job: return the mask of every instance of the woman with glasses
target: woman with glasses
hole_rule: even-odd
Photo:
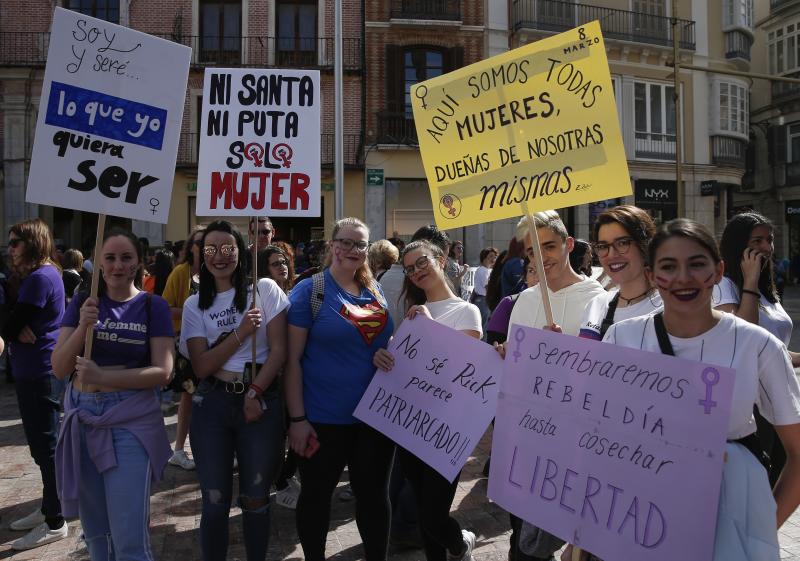
[[[286,367],[285,387],[290,418],[289,435],[292,448],[301,458],[299,465],[302,487],[296,510],[297,531],[307,561],[324,561],[332,495],[346,464],[349,470],[350,481],[356,500],[356,520],[363,543],[366,561],[385,561],[387,555],[390,518],[388,495],[389,472],[395,445],[381,434],[351,415],[367,388],[375,372],[372,360],[375,352],[386,346],[393,330],[384,295],[366,263],[369,231],[366,225],[356,218],[344,218],[335,223],[324,270],[298,283],[290,295],[292,305],[289,312],[289,355]]]
[[[286,309],[289,305],[287,297],[274,281],[267,279],[258,280],[255,306],[250,282],[244,269],[245,243],[240,234],[227,221],[215,221],[207,227],[202,238],[202,260],[198,293],[189,297],[184,304],[181,344],[187,347],[195,375],[201,380],[194,395],[190,437],[202,494],[202,513],[200,527],[200,543],[204,561],[225,561],[228,547],[228,521],[232,499],[234,452],[238,461],[239,475],[239,494],[237,502],[241,506],[244,543],[248,561],[263,561],[266,556],[270,531],[269,491],[282,457],[284,437],[284,414],[277,378],[286,358]],[[256,367],[253,373],[251,358],[253,337],[256,342]]]
[[[162,296],[170,306],[173,327],[178,337],[181,331],[183,307],[187,298],[198,291],[203,229],[194,231],[186,243],[184,262],[177,265],[168,276]],[[195,388],[196,380],[193,375],[188,357],[188,350],[178,348],[175,361],[176,369],[175,375],[168,388],[179,393],[180,397],[177,414],[176,437],[173,454],[168,463],[187,470],[195,470],[195,462],[184,451],[190,423],[192,404],[191,398]]]
[[[621,205],[606,211],[599,216],[593,227],[593,248],[605,273],[618,288],[592,300],[588,305],[581,322],[579,336],[601,341],[609,326],[625,319],[646,315],[661,309],[662,303],[659,295],[646,276],[648,243],[655,232],[655,226],[647,212],[635,206]]]
[[[288,295],[293,285],[293,280],[290,274],[290,258],[282,248],[276,245],[270,245],[258,252],[258,274],[259,278],[269,278],[276,282],[281,289]]]
[[[716,284],[722,279],[724,266],[713,235],[702,225],[687,219],[677,219],[660,226],[649,246],[649,277],[657,287],[664,304],[663,313],[639,317],[611,326],[603,341],[626,347],[667,354],[735,369],[735,376],[716,525],[713,561],[778,561],[781,552],[776,533],[800,504],[800,389],[785,347],[781,341],[764,329],[733,315],[714,310],[712,304]],[[770,489],[767,473],[757,457],[760,451],[751,443],[757,427],[752,413],[754,404],[773,425],[788,452],[786,465],[775,487]]]
[[[51,355],[56,344],[65,304],[64,286],[60,269],[53,258],[56,252],[49,227],[41,219],[32,219],[14,225],[9,229],[8,252],[12,270],[20,281],[17,296],[3,327],[2,336],[9,343],[10,361],[21,419],[30,453],[40,470],[42,481],[42,504],[27,516],[10,523],[11,530],[31,532],[12,543],[12,549],[19,550],[29,549],[67,537],[68,530],[56,490],[56,471],[54,459],[59,422],[59,403],[64,384],[53,375]]]
[[[84,292],[74,298],[65,314],[53,358],[54,371],[59,378],[72,377],[64,399],[65,418],[57,449],[59,492],[66,517],[79,514],[86,543],[92,561],[105,561],[115,559],[148,560],[153,558],[149,533],[149,503],[151,482],[160,479],[171,452],[156,390],[167,382],[172,371],[174,342],[169,307],[162,298],[141,290],[143,254],[139,240],[130,232],[114,228],[105,235],[96,265],[100,270],[99,296],[94,299]],[[91,358],[82,357],[87,333],[90,328],[94,331]]]
[[[454,294],[445,272],[446,257],[442,250],[428,241],[420,240],[409,243],[405,248],[401,259],[406,275],[403,292],[408,306],[407,318],[412,321],[418,314],[427,317],[468,336],[480,339],[482,332],[482,323],[479,309],[473,304],[465,302]],[[415,491],[424,546],[427,561],[465,560],[473,561],[472,553],[475,543],[475,534],[466,530],[462,530],[458,522],[448,514],[458,485],[459,475],[450,482],[416,456],[404,449],[399,449],[398,454],[405,475]],[[393,368],[394,358],[390,351],[381,348],[374,356],[374,366],[387,373]]]

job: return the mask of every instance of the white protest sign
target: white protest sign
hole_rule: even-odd
[[[393,369],[387,373],[380,371],[376,373],[355,411],[354,415],[414,454],[450,481],[454,480],[495,415],[498,389],[498,376],[502,371],[503,363],[495,349],[485,343],[422,316],[401,323],[388,348],[396,360]]]
[[[493,438],[489,496],[506,510],[608,561],[706,561],[712,558],[725,444],[735,375],[731,369],[516,325],[510,331]]]
[[[168,218],[191,52],[190,48],[68,10],[56,8],[53,22],[26,195],[28,202],[164,223]]]
[[[205,74],[196,205],[196,215],[228,216],[319,217],[321,210],[320,157],[320,80],[318,71],[242,69],[207,69]]]

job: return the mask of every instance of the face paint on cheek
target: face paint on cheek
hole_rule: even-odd
[[[709,274],[709,275],[703,282],[704,288],[713,288],[713,287],[716,283],[713,282],[714,273],[713,272]]]
[[[657,287],[658,288],[662,290],[668,290],[668,285],[670,284],[671,280],[664,277],[659,276],[655,276],[655,279]]]

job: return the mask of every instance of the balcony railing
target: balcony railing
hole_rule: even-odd
[[[199,147],[199,134],[192,132],[183,132],[180,136],[176,165],[180,167],[194,167],[198,165]],[[361,135],[357,134],[345,134],[343,146],[344,162],[346,167],[358,167],[360,163]],[[324,133],[321,137],[321,166],[331,166],[335,163],[334,134]]]
[[[334,64],[334,37],[298,38],[246,36],[183,36],[170,33],[153,33],[157,36],[193,48],[192,65],[199,66],[271,67],[331,69]],[[0,66],[41,66],[45,64],[49,42],[49,32],[0,32]],[[362,69],[361,38],[342,38],[343,69],[350,71]]]
[[[773,103],[779,103],[788,101],[797,98],[800,94],[800,84],[789,83],[785,82],[771,82],[771,95]],[[785,75],[785,77],[794,78],[800,78],[800,72],[796,72]]]
[[[674,161],[676,152],[676,140],[674,134],[635,132],[635,157],[638,159],[644,159]]]
[[[461,4],[460,0],[392,0],[391,9],[391,18],[396,19],[415,19],[436,20],[461,21]]]
[[[377,142],[381,144],[397,144],[418,145],[418,139],[413,116],[407,113],[404,108],[397,108],[389,107],[388,109],[377,113],[378,123],[378,131]]]
[[[740,31],[725,32],[725,39],[726,45],[725,54],[726,58],[730,59],[737,58],[749,61],[751,60],[751,52],[752,40],[749,35]]]
[[[0,32],[0,65],[9,66],[44,66],[46,62],[50,36],[50,32]]]
[[[771,11],[774,11],[795,3],[795,0],[770,0],[770,7]]]
[[[672,46],[672,31],[671,18],[618,9],[581,4],[558,0],[513,0],[513,19],[515,31],[526,28],[530,29],[559,32],[596,20],[600,21],[604,38],[666,46]],[[678,42],[681,49],[695,50],[695,21],[678,19]]]
[[[744,168],[746,160],[747,144],[744,140],[721,136],[711,136],[711,145],[712,163],[717,165],[740,168]]]

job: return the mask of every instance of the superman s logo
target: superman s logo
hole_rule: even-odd
[[[363,306],[359,306],[349,303],[343,303],[339,312],[341,316],[349,321],[354,325],[361,335],[366,344],[370,345],[376,336],[380,335],[383,330],[386,326],[388,319],[388,311],[377,302],[373,301]]]

